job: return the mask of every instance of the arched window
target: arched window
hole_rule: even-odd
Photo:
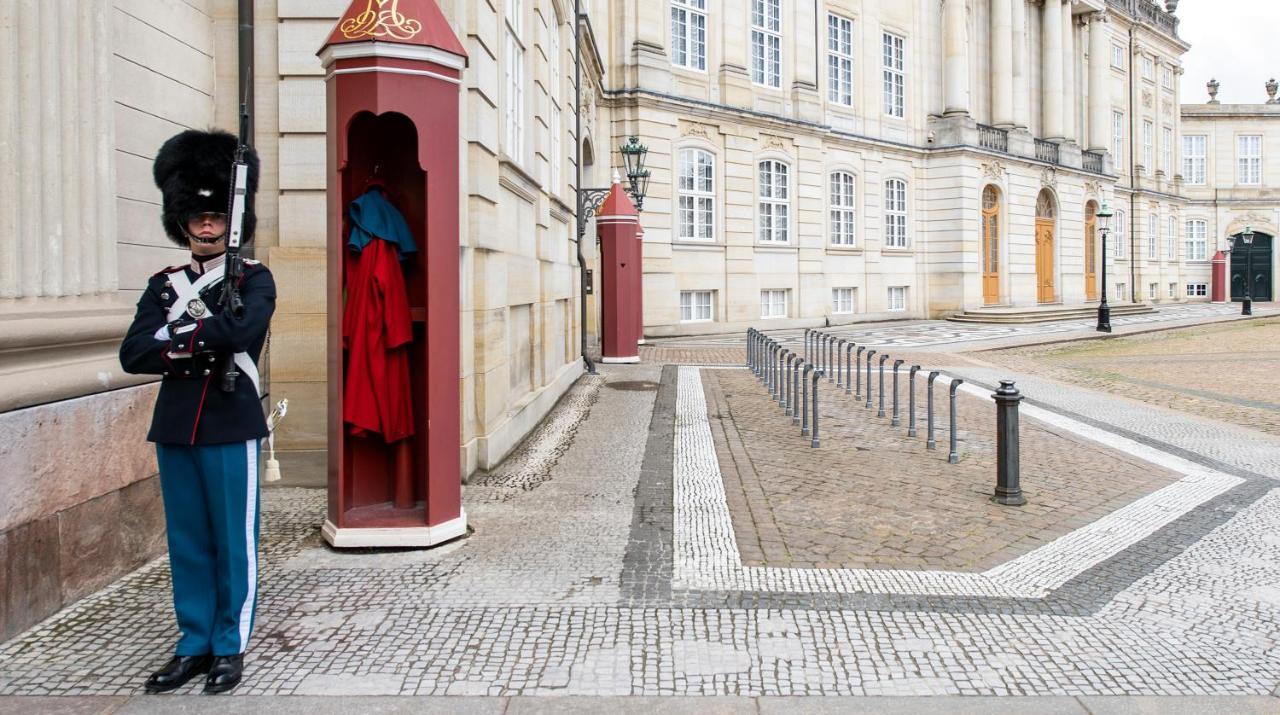
[[[1000,201],[998,188],[989,185],[984,189],[982,197],[982,218],[984,249],[983,253],[984,273],[989,274],[997,274],[999,270]]]
[[[677,238],[681,240],[700,241],[715,241],[715,212],[714,157],[710,152],[699,149],[687,148],[679,151]]]
[[[837,171],[830,174],[830,204],[829,211],[831,244],[841,246],[855,246],[856,224],[856,183],[854,175],[848,172]]]
[[[764,160],[759,163],[758,235],[760,243],[787,243],[789,239],[789,168],[785,163],[775,160]]]
[[[1042,189],[1037,199],[1036,212],[1037,218],[1052,219],[1056,217],[1056,205],[1052,193],[1047,189]]]
[[[906,182],[900,179],[888,179],[884,185],[885,227],[885,247],[904,248],[908,247]]]
[[[1085,248],[1084,255],[1086,280],[1091,280],[1090,276],[1096,273],[1096,250],[1097,221],[1096,217],[1097,211],[1097,203],[1090,200],[1086,205],[1085,216]],[[1090,286],[1086,285],[1087,293]]]
[[[1125,258],[1127,254],[1127,235],[1128,225],[1126,213],[1122,210],[1117,210],[1114,215],[1113,222],[1114,229],[1112,240],[1112,255],[1116,258]]]

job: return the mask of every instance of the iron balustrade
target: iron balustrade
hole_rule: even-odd
[[[979,146],[983,148],[1008,153],[1008,131],[992,126],[981,124],[977,125],[979,136]]]
[[[1035,151],[1035,156],[1039,160],[1055,164],[1059,164],[1059,145],[1053,142],[1040,139],[1034,139]]]
[[[1082,153],[1083,169],[1095,173],[1104,173],[1104,157],[1101,152],[1085,151]]]

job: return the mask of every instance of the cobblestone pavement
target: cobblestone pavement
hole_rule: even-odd
[[[264,499],[264,542],[259,624],[244,683],[228,701],[254,703],[251,696],[499,696],[511,711],[535,696],[730,696],[762,699],[721,702],[758,711],[783,707],[774,695],[1064,696],[1034,701],[1041,710],[1105,712],[1108,703],[1087,698],[1122,695],[1271,695],[1280,682],[1280,441],[1259,431],[1132,401],[983,362],[979,356],[945,356],[946,371],[968,380],[967,400],[981,399],[998,377],[1016,378],[1028,396],[1025,418],[1131,465],[1145,462],[1156,480],[1176,480],[1091,522],[981,572],[914,569],[751,567],[738,550],[713,439],[701,368],[651,365],[602,367],[602,376],[582,380],[513,461],[465,488],[465,501],[475,534],[435,550],[336,553],[320,544],[324,493],[299,489],[268,490]],[[159,560],[0,646],[0,695],[133,696],[146,673],[164,660],[175,637],[166,564]],[[1280,699],[1226,701],[1267,713]],[[128,707],[183,700],[128,700]],[[832,700],[832,710],[860,707]]]
[[[982,359],[1002,366],[1082,386],[1094,390],[1195,414],[1211,414],[1217,419],[1280,436],[1280,317],[1259,320],[1198,327],[1111,340],[1001,350],[982,353]]]

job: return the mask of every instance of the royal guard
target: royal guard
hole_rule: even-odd
[[[258,364],[276,302],[276,287],[267,267],[239,256],[239,246],[252,238],[255,222],[253,203],[260,168],[255,152],[227,132],[187,130],[167,140],[156,157],[152,173],[163,198],[162,222],[169,239],[191,251],[189,263],[153,274],[138,302],[136,315],[119,352],[122,366],[129,373],[162,375],[148,440],[156,444],[166,522],[176,619],[181,634],[172,659],[145,682],[147,692],[171,691],[204,673],[206,694],[229,691],[241,682],[244,656],[254,624],[258,569],[259,489],[258,471],[260,440],[269,433],[261,404]]]

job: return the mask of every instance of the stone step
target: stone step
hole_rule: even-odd
[[[1016,308],[1000,307],[969,310],[949,317],[948,321],[964,323],[1007,324],[1027,324],[1089,319],[1097,316],[1097,306],[1064,307],[1059,305],[1030,308]],[[1155,309],[1147,303],[1124,303],[1111,306],[1111,317],[1147,314],[1154,313]]]

